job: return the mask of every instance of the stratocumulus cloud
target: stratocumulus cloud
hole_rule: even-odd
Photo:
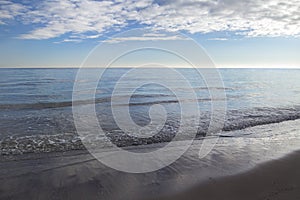
[[[109,1],[75,0],[57,0],[53,1],[39,1],[29,6],[25,2],[17,3],[6,1],[0,1],[0,24],[4,25],[9,23],[14,20],[26,25],[33,24],[33,29],[18,36],[23,39],[46,39],[59,37],[65,34],[69,34],[73,38],[83,39],[99,37],[105,33],[112,31],[118,31],[125,27],[129,27],[133,24],[137,24],[146,26],[154,30],[179,31],[185,31],[191,33],[208,33],[222,31],[228,31],[248,37],[268,36],[266,37],[287,36],[299,37],[300,33],[300,0],[283,1],[277,0],[247,0],[243,1],[237,0],[164,0],[160,1],[154,0],[122,0]]]
[[[5,21],[8,20],[12,20],[19,16],[24,15],[27,11],[27,10],[26,6],[23,5],[18,3],[14,3],[6,0],[1,0],[0,3],[0,25],[6,24]]]

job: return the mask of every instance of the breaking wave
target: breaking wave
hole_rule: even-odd
[[[86,149],[82,143],[81,138],[74,132],[71,133],[66,133],[51,135],[14,136],[4,137],[0,142],[1,155],[14,155],[28,153],[57,152],[60,151],[81,150]],[[227,137],[244,137],[244,134],[236,135],[227,134],[228,132],[236,130],[242,130],[249,127],[278,123],[286,121],[300,119],[300,107],[295,107],[291,108],[257,108],[250,110],[228,110],[225,124],[222,133],[216,133],[216,136]],[[120,147],[136,145],[142,145],[154,143],[167,142],[171,141],[176,133],[177,129],[174,121],[173,124],[166,124],[165,126],[158,134],[148,138],[136,138],[125,134],[120,130],[116,129],[107,131],[107,137],[94,137],[88,138],[93,142],[97,141],[97,144],[105,148],[107,144],[105,141],[109,138],[113,143]],[[205,136],[209,123],[209,113],[207,113],[202,116],[198,130],[197,139],[201,139]],[[188,130],[186,134],[187,136],[189,134]]]

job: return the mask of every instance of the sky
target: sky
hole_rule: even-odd
[[[0,0],[0,67],[78,67],[94,47],[102,43],[109,43],[118,49],[119,43],[128,42],[160,42],[173,41],[177,39],[182,40],[181,34],[194,40],[205,49],[207,53],[218,67],[276,67],[283,68],[300,67],[300,0],[283,1],[277,0],[162,0],[122,0],[107,1],[85,0],[28,0],[14,1]],[[152,33],[127,37],[114,36],[138,28],[143,28]],[[181,46],[185,51],[189,51],[189,46]]]

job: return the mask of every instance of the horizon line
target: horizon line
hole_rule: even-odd
[[[154,68],[164,68],[162,67],[158,67],[152,66],[154,67],[133,66],[135,65],[129,66],[117,66],[109,67],[89,66],[83,66],[85,67],[79,66],[44,66],[41,65],[37,66],[0,66],[0,69],[48,69],[75,69],[86,68],[91,69],[96,68],[100,69],[101,68],[105,69],[106,68]],[[254,66],[248,65],[231,65],[225,66],[227,65],[221,66],[198,67],[186,66],[179,66],[173,65],[175,66],[166,66],[169,68],[209,68],[228,69],[300,69],[300,66],[291,66],[283,67],[283,65],[270,66],[268,65],[259,65],[261,66],[253,65]]]

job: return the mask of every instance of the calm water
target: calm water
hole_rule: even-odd
[[[0,69],[0,139],[11,137],[16,138],[21,138],[25,136],[45,136],[71,134],[76,132],[74,125],[72,113],[72,93],[77,71],[77,69]],[[219,69],[225,87],[213,87],[214,90],[225,91],[227,97],[214,100],[219,101],[226,101],[227,109],[226,122],[223,131],[238,130],[246,127],[285,121],[300,118],[300,70],[292,69],[285,70],[277,69]],[[128,93],[129,89],[134,88],[140,77],[133,78],[125,84],[124,91],[118,94],[121,99],[130,95],[130,113],[134,121],[140,125],[147,125],[149,121],[149,107],[154,104],[160,104],[164,106],[168,114],[166,126],[160,134],[165,136],[157,140],[168,140],[175,134],[180,118],[180,107],[173,92],[185,94],[190,88],[184,88],[181,82],[163,73],[159,76],[150,73],[149,77],[154,79],[162,77],[176,86],[170,90],[157,84],[149,84],[137,89],[133,95]],[[103,128],[117,136],[121,134],[111,115],[110,98],[114,87],[119,78],[130,69],[111,69],[106,71],[96,90],[96,108],[100,123]],[[211,105],[209,92],[204,82],[193,69],[177,69],[190,83],[197,96],[201,112],[201,123],[199,127],[199,135],[205,135],[209,121]],[[89,69],[84,79],[75,80],[85,85],[85,89],[81,91],[81,100],[88,100],[89,95],[92,91],[92,81],[97,75],[93,69]],[[186,95],[186,102],[195,100]],[[122,103],[118,106],[127,106],[126,102]]]

